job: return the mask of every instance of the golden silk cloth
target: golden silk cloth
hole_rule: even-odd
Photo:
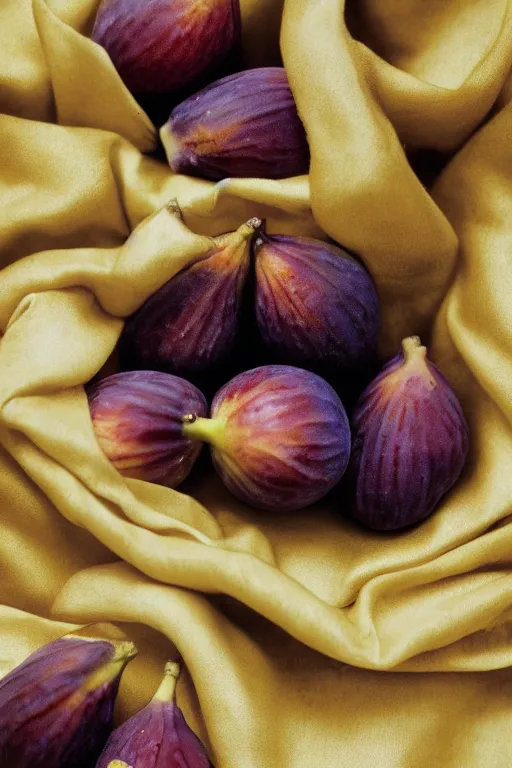
[[[504,0],[352,0],[272,0],[242,0],[245,66],[279,63],[280,48],[312,152],[310,176],[279,181],[240,179],[217,184],[172,174],[164,163],[148,155],[158,145],[155,127],[124,87],[105,52],[89,39],[97,3],[93,0],[4,0],[0,5],[0,371],[0,617],[0,674],[6,673],[33,650],[72,627],[99,620],[118,621],[139,644],[140,654],[123,675],[117,710],[118,721],[145,705],[157,686],[164,660],[179,651],[187,664],[177,698],[218,768],[305,768],[325,766],[399,768],[510,768],[512,696],[512,185],[512,4]],[[463,402],[472,437],[470,461],[461,480],[430,519],[410,532],[382,535],[365,530],[325,503],[292,515],[263,515],[236,502],[213,476],[201,477],[181,492],[121,477],[104,457],[93,434],[83,385],[100,371],[115,371],[114,349],[125,317],[204,248],[207,237],[234,229],[251,216],[265,216],[269,231],[330,237],[361,255],[376,280],[383,306],[382,357],[395,354],[401,337],[418,332]],[[432,184],[418,177],[421,158],[442,168]],[[163,208],[175,196],[184,211],[184,224]]]

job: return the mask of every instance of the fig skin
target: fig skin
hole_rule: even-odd
[[[179,272],[150,297],[126,322],[119,341],[121,367],[160,370],[183,377],[203,388],[222,372],[232,353],[237,337],[242,296],[250,265],[250,240],[261,225],[261,219],[253,218],[241,226],[237,231],[212,239],[212,249],[204,258]]]
[[[136,648],[132,642],[79,637],[68,635],[40,648],[0,681],[0,768],[93,768],[111,732],[114,705],[122,672],[127,663],[136,655]]]
[[[110,375],[88,389],[89,404],[94,431],[102,450],[120,473],[127,476],[176,488],[188,477],[201,451],[201,445],[184,437],[182,431],[182,417],[191,411],[206,415],[208,411],[206,399],[194,385],[178,377],[155,371],[131,371]]]
[[[292,511],[307,507],[326,495],[340,480],[346,469],[350,453],[350,430],[345,410],[338,396],[330,385],[314,373],[290,366],[276,365],[256,368],[238,375],[220,389],[213,399],[210,419],[196,418],[192,413],[184,425],[184,433],[190,437],[210,443],[214,466],[226,486],[235,496],[251,506],[268,511]]]
[[[284,68],[279,67],[264,67],[248,70],[220,79],[182,102],[172,111],[168,121],[159,131],[170,167],[175,172],[217,181],[229,177],[257,177],[271,179],[279,179],[307,173],[309,168],[309,149],[304,129],[300,120]]]
[[[410,337],[402,341],[403,351],[386,364],[379,375],[363,392],[352,415],[351,423],[353,439],[351,460],[347,476],[352,494],[352,515],[373,530],[390,531],[402,529],[424,520],[434,512],[440,500],[458,480],[465,464],[469,448],[469,431],[458,399],[441,372],[426,357],[426,349],[417,337]]]
[[[98,10],[91,38],[105,48],[121,78],[132,94],[146,94],[169,93],[187,85],[222,61],[239,42],[241,30],[239,0],[132,0],[103,0]]]
[[[256,276],[256,321],[263,344],[274,360],[312,370],[333,383],[341,382],[367,370],[375,362],[380,321],[379,299],[371,276],[361,264],[341,248],[310,238],[285,235],[267,235],[261,227],[253,244]]]
[[[181,710],[176,703],[175,691],[176,683],[180,673],[180,665],[176,662],[168,662],[165,667],[164,679],[155,695],[149,704],[126,721],[112,733],[95,768],[111,768],[127,765],[131,768],[188,768],[213,768],[201,742],[189,727]]]

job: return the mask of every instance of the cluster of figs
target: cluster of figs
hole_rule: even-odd
[[[205,748],[189,726],[176,702],[176,684],[181,671],[180,661],[170,661],[165,664],[162,681],[150,702],[117,728],[113,729],[114,708],[122,674],[127,665],[137,655],[137,647],[113,624],[94,624],[64,636],[39,648],[0,681],[0,768],[213,768]]]
[[[310,238],[267,233],[263,220],[254,217],[232,232],[212,239],[206,253],[166,282],[127,320],[117,346],[122,370],[87,387],[93,429],[104,452],[122,474],[176,488],[189,476],[205,442],[209,445],[214,467],[231,494],[253,507],[274,512],[290,512],[310,506],[339,485],[344,503],[357,519],[376,530],[395,530],[409,526],[427,517],[461,473],[468,449],[468,432],[460,404],[446,380],[426,356],[426,350],[417,337],[405,338],[400,353],[378,372],[376,351],[379,328],[379,301],[374,282],[362,263],[340,247]],[[249,368],[247,361],[256,359],[264,364]]]

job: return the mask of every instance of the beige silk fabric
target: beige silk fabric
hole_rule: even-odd
[[[121,83],[106,53],[88,39],[98,3],[91,0],[5,0],[0,5],[0,525],[0,674],[5,674],[40,645],[90,621],[116,621],[136,640],[141,652],[124,674],[117,707],[119,722],[145,704],[154,692],[165,660],[180,652],[187,666],[177,696],[192,727],[207,745],[216,768],[302,768],[325,766],[399,768],[510,768],[512,696],[512,200],[512,4],[502,0],[351,0],[253,0],[242,0],[245,66],[279,63],[280,49],[312,152],[310,176],[278,181],[242,179],[213,183],[176,175],[149,154],[158,145],[156,128]],[[293,515],[263,515],[235,501],[212,474],[198,477],[180,492],[120,476],[103,455],[94,437],[83,385],[99,372],[115,371],[115,346],[125,318],[172,275],[205,252],[211,236],[235,229],[251,216],[265,216],[269,231],[331,238],[361,255],[376,281],[383,307],[381,358],[396,353],[401,337],[419,332],[461,399],[471,430],[471,454],[464,476],[430,519],[410,532],[383,535],[364,530],[328,501]],[[444,168],[432,186],[425,187],[412,170],[410,157],[423,150],[444,154]],[[184,213],[183,222],[164,206],[176,197]]]

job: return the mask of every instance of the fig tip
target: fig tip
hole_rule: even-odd
[[[178,216],[183,222],[183,213],[179,204],[177,198],[171,198],[164,206],[165,210],[172,215]]]

